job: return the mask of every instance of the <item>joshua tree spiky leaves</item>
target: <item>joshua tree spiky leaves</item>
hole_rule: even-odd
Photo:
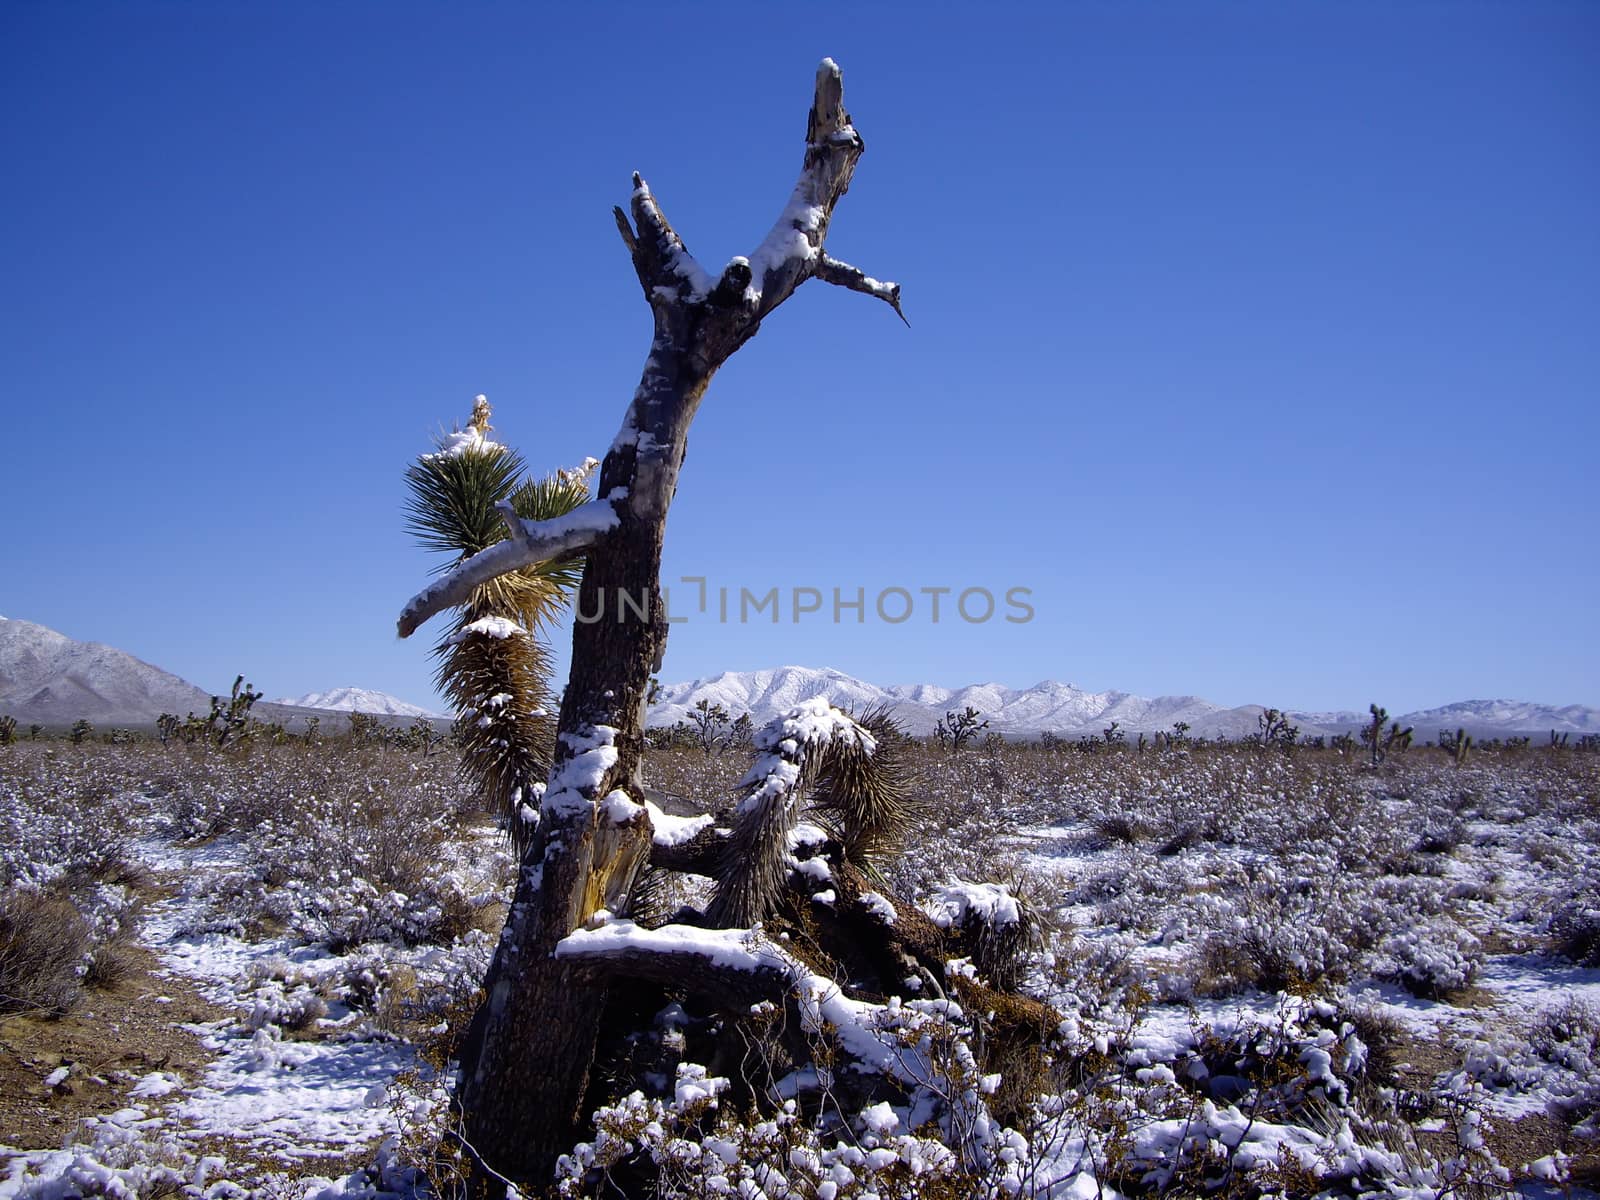
[[[577,580],[577,567],[570,563],[536,562],[478,585],[458,611],[455,625],[434,647],[437,683],[459,715],[462,767],[501,816],[519,854],[529,845],[538,795],[552,758],[554,724],[547,684],[552,656],[539,634],[560,611]],[[593,462],[540,479],[525,478],[526,464],[516,452],[489,440],[491,410],[486,397],[479,395],[466,429],[440,437],[435,452],[421,455],[407,470],[409,528],[424,547],[452,556],[440,569],[446,570],[509,537],[508,519],[548,520],[568,513],[589,500],[588,481]]]

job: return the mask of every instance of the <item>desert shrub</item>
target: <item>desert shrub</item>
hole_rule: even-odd
[[[350,743],[312,750],[302,746],[273,747],[274,769],[263,773],[271,788],[253,784],[242,795],[255,809],[245,843],[246,864],[215,885],[223,924],[246,930],[274,924],[339,953],[368,941],[450,943],[478,926],[485,910],[499,903],[509,879],[510,860],[503,846],[478,845],[472,871],[465,870],[456,847],[472,840],[461,819],[457,781],[449,771],[387,747]],[[242,820],[244,805],[236,803],[231,819]]]
[[[1107,842],[1114,843],[1133,844],[1150,837],[1151,830],[1136,816],[1122,812],[1112,812],[1100,815],[1093,822],[1093,831]]]
[[[1398,982],[1414,995],[1426,999],[1443,999],[1463,991],[1473,983],[1483,960],[1479,940],[1447,919],[1439,919],[1391,933],[1377,949],[1374,966],[1376,975]]]
[[[14,887],[0,895],[0,1010],[37,1009],[58,1013],[67,1011],[76,1001],[87,966],[91,942],[89,927],[72,902],[61,894]]]
[[[41,888],[65,877],[80,883],[135,881],[139,873],[130,849],[131,831],[128,814],[119,807],[133,781],[112,760],[118,751],[102,751],[82,756],[60,756],[48,751],[7,756],[0,774],[0,886],[19,881]]]
[[[1584,967],[1600,967],[1600,903],[1591,895],[1576,898],[1564,904],[1553,913],[1549,921],[1549,937],[1551,948],[1557,953]]]

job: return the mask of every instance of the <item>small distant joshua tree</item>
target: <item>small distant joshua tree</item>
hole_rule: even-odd
[[[85,718],[81,718],[72,725],[69,731],[69,738],[72,744],[79,745],[92,736],[94,732],[94,725]]]
[[[37,741],[40,735],[43,731],[43,726],[38,723],[30,724],[28,736],[30,741]]]
[[[1188,722],[1177,721],[1172,724],[1171,732],[1158,732],[1155,736],[1155,744],[1158,749],[1177,748],[1185,747],[1189,742],[1189,731],[1191,727]]]
[[[958,753],[983,730],[988,728],[989,723],[975,707],[967,706],[963,712],[948,711],[937,723],[935,733],[940,745],[948,747],[952,753]]]
[[[383,726],[376,716],[358,711],[351,711],[348,715],[348,728],[351,741],[356,743],[375,742],[383,739]]]
[[[409,731],[409,739],[413,746],[420,749],[424,758],[431,757],[437,746],[445,740],[438,732],[430,719],[419,715],[413,722]]]
[[[237,675],[227,700],[212,695],[210,713],[201,724],[206,738],[220,748],[242,740],[248,740],[254,733],[250,711],[263,694],[244,681],[244,675]]]
[[[1112,747],[1120,747],[1125,741],[1125,732],[1121,730],[1119,721],[1112,720],[1108,726],[1102,730],[1102,736],[1105,743]]]
[[[1465,764],[1475,743],[1473,738],[1465,732],[1464,728],[1458,728],[1452,735],[1447,731],[1439,731],[1438,744],[1452,759],[1458,767]]]
[[[1402,751],[1410,746],[1413,734],[1412,727],[1401,728],[1397,721],[1385,728],[1389,721],[1388,712],[1374,702],[1369,707],[1371,721],[1362,729],[1362,743],[1368,747],[1371,757],[1371,766],[1376,767],[1392,751]]]
[[[0,745],[10,745],[15,743],[17,723],[15,717],[8,714],[0,717]]]
[[[728,741],[730,747],[736,749],[749,749],[754,745],[755,730],[752,717],[746,711],[734,720],[729,730]]]
[[[690,712],[689,718],[695,731],[696,741],[708,757],[726,746],[731,719],[727,709],[721,704],[701,699]]]
[[[1278,747],[1287,750],[1295,745],[1299,736],[1299,727],[1291,724],[1283,712],[1274,708],[1266,708],[1258,717],[1258,731],[1249,739],[1261,747]]]
[[[158,735],[163,746],[168,746],[174,738],[178,737],[182,729],[183,723],[175,714],[164,712],[158,717],[156,724]]]

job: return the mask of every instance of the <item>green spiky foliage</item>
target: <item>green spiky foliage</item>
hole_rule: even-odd
[[[434,649],[436,683],[456,710],[463,771],[501,816],[519,854],[525,850],[534,831],[523,810],[537,811],[537,787],[546,777],[553,752],[554,721],[548,683],[552,663],[550,650],[539,634],[559,613],[578,582],[580,567],[573,562],[540,563],[502,576],[478,588]],[[500,505],[507,502],[518,517],[535,521],[561,516],[589,500],[587,471],[565,471],[540,479],[527,479],[521,455],[481,438],[487,431],[488,406],[480,402],[470,427],[480,436],[465,447],[420,456],[405,472],[410,494],[406,511],[408,527],[423,547],[452,556],[437,569],[442,571],[509,536]]]
[[[885,713],[876,712],[867,717],[889,736],[881,738],[839,710],[829,709],[824,717],[794,711],[769,723],[755,737],[759,758],[740,784],[743,795],[724,846],[708,917],[713,925],[724,928],[747,927],[772,915],[783,895],[792,860],[790,837],[806,809],[843,844],[848,856],[854,850],[865,857],[892,844],[895,823],[908,813],[905,759],[895,745],[897,731]]]

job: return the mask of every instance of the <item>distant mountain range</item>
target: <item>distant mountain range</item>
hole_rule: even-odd
[[[208,713],[212,693],[120,650],[99,643],[79,642],[37,623],[0,617],[0,711],[22,722],[62,727],[84,717],[98,726],[151,726],[164,711],[185,717],[189,712]],[[253,713],[266,719],[284,721],[328,711],[360,711],[391,718],[435,715],[382,693],[348,688],[288,700],[257,703]]]
[[[344,687],[322,692],[312,692],[297,698],[281,698],[271,703],[294,707],[382,715],[435,718],[442,715],[381,692],[354,687]]]
[[[734,716],[748,712],[759,725],[804,699],[821,696],[842,707],[890,706],[911,733],[929,734],[945,711],[976,707],[995,731],[1021,736],[1052,732],[1064,736],[1097,735],[1114,720],[1128,733],[1169,731],[1175,722],[1187,722],[1193,735],[1239,737],[1256,730],[1261,706],[1225,707],[1195,696],[1143,697],[1116,691],[1091,692],[1051,680],[1021,690],[990,683],[951,689],[930,683],[881,687],[828,668],[789,667],[730,673],[664,687],[648,718],[653,726],[684,720],[701,699],[722,705]],[[108,645],[75,641],[40,624],[0,618],[0,710],[22,722],[58,726],[84,717],[98,725],[149,726],[162,713],[209,712],[210,692]],[[1472,700],[1398,716],[1429,741],[1438,730],[1464,727],[1477,738],[1565,731],[1577,735],[1600,732],[1600,709],[1575,705],[1562,707],[1509,700]],[[280,722],[330,712],[364,711],[391,722],[436,714],[383,693],[351,687],[258,704],[256,714]],[[1289,718],[1306,734],[1336,734],[1365,724],[1365,712],[1289,712]]]
[[[60,725],[86,718],[96,724],[151,723],[164,711],[183,716],[190,711],[208,713],[211,694],[187,681],[114,648],[98,643],[78,642],[44,626],[21,620],[0,619],[0,711],[16,717],[19,722]]]
[[[1047,731],[1070,737],[1099,733],[1114,720],[1128,733],[1167,731],[1178,721],[1187,722],[1193,736],[1236,738],[1255,731],[1262,706],[1225,707],[1195,696],[1143,697],[1117,691],[1089,692],[1070,684],[1048,681],[1021,690],[990,683],[952,689],[932,684],[875,686],[835,670],[789,666],[748,672],[728,672],[702,680],[665,686],[650,713],[651,725],[669,725],[683,719],[702,700],[721,705],[734,716],[747,711],[758,725],[802,700],[822,695],[841,707],[889,706],[909,732],[928,735],[946,711],[975,707],[989,720],[991,729],[1013,735],[1037,735]],[[1462,728],[1479,737],[1557,732],[1600,733],[1600,709],[1497,700],[1469,701],[1397,716],[1401,723],[1414,726],[1420,738],[1431,740],[1437,730]],[[1288,712],[1289,719],[1307,735],[1334,734],[1359,728],[1369,719],[1365,712]]]

